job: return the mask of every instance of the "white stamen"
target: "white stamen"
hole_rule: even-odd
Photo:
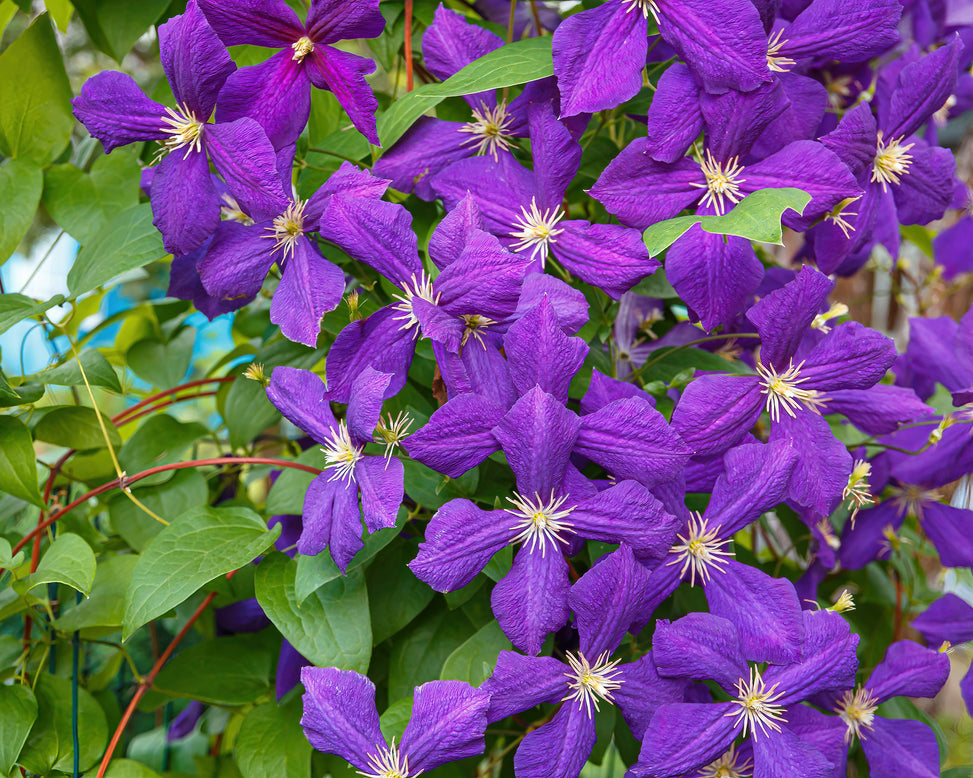
[[[611,651],[605,651],[596,660],[593,667],[580,651],[577,656],[567,651],[566,657],[573,672],[564,674],[570,679],[567,684],[571,691],[561,701],[576,700],[579,704],[579,709],[584,710],[590,719],[593,715],[593,711],[599,711],[599,700],[614,702],[612,693],[621,687],[623,681],[617,678],[620,671],[616,668],[622,659],[608,661]]]
[[[860,199],[860,197],[845,198],[833,208],[824,218],[825,222],[831,222],[841,230],[846,240],[850,238],[850,234],[855,231],[855,226],[849,222],[847,217],[856,217],[859,213],[846,210],[848,206]]]
[[[521,542],[526,546],[528,542],[531,552],[539,543],[542,556],[545,555],[548,543],[555,548],[557,543],[566,544],[568,540],[560,535],[566,532],[575,533],[571,523],[563,520],[574,510],[575,505],[561,511],[561,507],[565,502],[567,497],[550,497],[545,503],[536,492],[533,500],[514,492],[514,496],[506,499],[515,507],[506,511],[520,518],[514,528],[519,532],[511,539],[510,544]]]
[[[363,455],[363,448],[355,446],[351,440],[345,421],[341,420],[338,424],[338,428],[332,432],[332,437],[321,450],[324,454],[326,462],[325,469],[334,468],[334,472],[330,476],[329,481],[343,479],[352,480],[355,467]]]
[[[632,12],[638,8],[646,19],[651,13],[657,25],[659,22],[659,11],[658,0],[622,0],[622,4],[627,6],[626,13]]]
[[[738,164],[739,157],[732,157],[724,164],[717,161],[707,148],[705,161],[700,161],[700,167],[706,179],[706,184],[692,183],[691,186],[707,190],[702,199],[703,204],[714,208],[718,215],[723,215],[726,210],[726,201],[736,205],[742,198],[739,184],[747,180],[738,177],[745,168]]]
[[[472,336],[484,349],[486,348],[482,334],[482,330],[487,327],[497,324],[499,322],[477,314],[467,314],[462,316],[465,326],[464,332],[461,341],[461,346],[465,346],[468,340]]]
[[[820,414],[819,407],[824,405],[827,399],[819,391],[802,389],[798,386],[809,378],[800,378],[800,370],[803,366],[803,361],[795,366],[791,359],[788,369],[782,373],[778,373],[772,366],[768,367],[758,361],[756,367],[757,372],[763,380],[761,392],[766,396],[766,409],[775,423],[779,421],[781,408],[791,417],[796,418],[794,411],[802,406],[808,410]]]
[[[488,108],[485,104],[481,104],[481,108],[472,110],[474,121],[464,124],[458,131],[474,136],[466,140],[461,144],[477,146],[477,155],[490,154],[496,162],[500,150],[508,150],[510,146],[510,140],[509,126],[513,121],[513,116],[507,112],[506,102],[502,101],[495,108]]]
[[[254,224],[254,220],[249,217],[242,209],[234,197],[227,192],[222,195],[223,206],[221,204],[221,214],[223,218],[229,221],[234,221],[248,226]]]
[[[738,756],[734,745],[721,757],[704,768],[697,774],[697,778],[751,778],[754,762],[750,757],[741,764],[737,764]]]
[[[683,562],[680,572],[682,578],[689,569],[691,576],[691,586],[695,586],[695,578],[699,575],[702,584],[708,583],[713,570],[720,573],[726,573],[722,566],[735,555],[722,549],[731,542],[731,538],[717,540],[719,528],[707,528],[707,520],[696,513],[689,520],[687,537],[676,535],[681,543],[672,547],[669,552],[678,555],[668,563],[669,566]]]
[[[522,215],[511,225],[516,229],[508,234],[519,241],[512,246],[516,253],[531,248],[531,260],[540,252],[542,266],[546,262],[550,244],[556,242],[556,237],[564,230],[556,228],[557,223],[564,217],[564,213],[559,206],[547,209],[542,213],[537,207],[536,198],[532,197],[529,211],[526,207],[521,207]]]
[[[372,772],[356,771],[360,775],[366,778],[414,778],[422,773],[422,770],[410,774],[408,764],[408,757],[400,754],[393,738],[391,745],[387,748],[380,748],[377,754],[368,754],[368,761]]]
[[[796,60],[786,56],[779,56],[780,49],[789,41],[785,40],[780,40],[784,30],[778,30],[768,41],[767,61],[768,69],[774,72],[787,72],[796,64]]]
[[[315,45],[306,35],[290,45],[293,51],[292,60],[298,62],[302,62],[310,54],[314,51]]]
[[[407,284],[403,289],[403,295],[393,295],[394,298],[401,301],[395,305],[395,309],[403,315],[393,317],[404,324],[400,325],[400,330],[416,329],[413,337],[418,338],[420,333],[418,327],[419,321],[414,312],[412,304],[416,297],[434,305],[438,304],[441,294],[435,294],[433,287],[433,281],[421,271],[419,276],[412,275],[411,285]]]
[[[387,421],[380,420],[373,437],[375,442],[386,445],[384,455],[386,461],[386,468],[392,456],[394,449],[401,446],[401,441],[406,438],[413,423],[413,419],[405,412],[400,411],[394,420],[390,412],[386,415]]]
[[[773,703],[784,695],[783,691],[775,693],[779,684],[775,684],[768,690],[759,671],[752,667],[749,680],[740,678],[736,684],[738,699],[732,702],[740,706],[740,711],[729,711],[724,715],[735,717],[735,725],[743,724],[743,737],[747,736],[748,729],[755,738],[759,729],[761,735],[767,735],[769,731],[781,732],[780,722],[786,723],[784,716],[784,707]]]
[[[871,465],[863,460],[856,460],[847,484],[842,493],[842,500],[848,500],[848,507],[853,510],[850,518],[853,528],[856,516],[861,508],[874,502],[870,489],[869,479],[871,472]]]
[[[266,234],[261,236],[276,241],[271,253],[282,251],[284,259],[293,257],[297,242],[304,232],[304,215],[305,201],[297,201],[291,203],[285,211],[274,219],[272,225],[266,229]]]
[[[883,133],[879,130],[877,148],[872,168],[871,181],[881,183],[884,192],[888,191],[888,184],[899,184],[902,176],[907,174],[914,158],[906,152],[914,146],[914,144],[903,145],[904,136],[891,140],[886,144],[883,138]]]
[[[812,329],[816,329],[827,335],[831,330],[830,321],[836,318],[846,315],[849,311],[848,306],[842,303],[833,303],[827,312],[815,316],[810,325]]]
[[[845,737],[846,744],[852,741],[854,737],[862,738],[862,730],[871,730],[875,716],[875,711],[878,706],[878,702],[871,692],[859,686],[856,690],[846,690],[836,705],[835,711],[847,726]]]
[[[186,148],[184,158],[188,157],[190,153],[200,151],[201,147],[204,124],[187,105],[180,105],[175,109],[165,107],[167,116],[162,117],[162,121],[170,127],[164,131],[169,137],[158,142],[162,148],[152,162],[157,162],[170,153],[181,148]]]

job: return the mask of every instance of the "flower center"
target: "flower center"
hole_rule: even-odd
[[[820,413],[819,407],[825,403],[826,399],[819,391],[802,389],[798,386],[809,378],[800,378],[800,370],[804,363],[803,361],[795,366],[792,359],[787,370],[780,374],[771,366],[765,366],[758,360],[756,369],[762,380],[761,394],[766,395],[766,408],[774,422],[779,421],[781,408],[792,418],[796,417],[794,411],[802,406],[816,413]]]
[[[290,45],[293,51],[292,60],[294,61],[301,62],[310,54],[314,51],[315,45],[306,35]]]
[[[780,40],[784,30],[779,30],[768,40],[767,61],[768,69],[774,72],[787,72],[796,64],[796,60],[779,54],[780,50],[788,41],[786,40]]]
[[[248,226],[254,224],[254,221],[244,212],[234,197],[227,192],[222,195],[221,216],[228,221],[234,221]]]
[[[737,683],[738,698],[732,702],[740,707],[738,711],[729,711],[725,715],[735,717],[735,725],[743,724],[742,737],[746,737],[748,730],[756,737],[758,728],[763,736],[772,731],[781,732],[780,722],[786,722],[783,706],[773,703],[783,695],[784,691],[775,693],[778,683],[767,689],[759,671],[755,668],[751,668],[749,680],[741,678]]]
[[[707,191],[701,200],[703,204],[714,208],[718,215],[724,215],[726,208],[726,201],[735,204],[741,200],[741,194],[739,185],[747,180],[738,177],[745,168],[738,164],[739,157],[732,157],[725,164],[717,161],[707,148],[705,161],[700,161],[700,167],[706,179],[706,184],[694,183],[690,185],[699,188],[705,188]]]
[[[517,493],[513,496],[506,499],[515,507],[506,511],[521,519],[513,526],[517,533],[511,540],[510,544],[521,542],[526,546],[529,542],[531,552],[539,544],[542,556],[546,553],[548,542],[555,548],[557,543],[566,544],[567,540],[560,533],[575,532],[571,523],[563,520],[574,510],[575,506],[564,509],[560,508],[568,498],[551,496],[546,502],[542,501],[538,492],[532,500]]]
[[[401,446],[401,441],[406,438],[413,423],[413,419],[405,411],[400,411],[393,420],[391,413],[387,414],[386,421],[380,420],[374,432],[374,438],[375,442],[386,445],[384,455],[388,464],[395,448]]]
[[[915,144],[902,145],[905,136],[890,140],[886,145],[881,130],[878,134],[877,149],[872,168],[871,181],[881,183],[883,191],[887,192],[889,184],[899,184],[902,176],[907,174],[914,158],[907,153]]]
[[[739,756],[736,752],[735,746],[731,746],[729,750],[721,757],[704,768],[697,774],[697,778],[748,778],[752,776],[753,760],[748,759],[737,765]]]
[[[484,349],[486,348],[482,333],[483,329],[492,325],[496,325],[498,322],[478,314],[467,314],[462,316],[465,326],[461,342],[461,346],[465,346],[468,340],[472,336]]]
[[[659,0],[622,0],[623,5],[627,5],[626,13],[639,9],[645,18],[651,13],[657,25],[659,22]]]
[[[372,772],[355,771],[360,775],[370,778],[409,778],[408,756],[403,757],[396,746],[393,738],[391,745],[387,748],[380,748],[377,754],[369,754],[368,761]],[[419,775],[420,771],[414,774]]]
[[[262,236],[276,241],[271,254],[282,251],[284,258],[293,257],[297,242],[304,231],[304,215],[305,201],[297,201],[291,203],[285,211],[274,219],[272,225],[268,227],[264,236]]]
[[[856,516],[861,508],[874,502],[871,493],[869,479],[871,472],[871,465],[863,460],[856,460],[847,484],[842,493],[842,500],[848,500],[848,507],[853,509],[850,519],[853,527]]]
[[[923,507],[926,502],[936,502],[942,498],[942,494],[937,490],[924,490],[921,486],[913,485],[892,488],[895,494],[894,502],[898,507],[899,516],[907,512],[921,521],[925,518]]]
[[[201,146],[204,123],[197,118],[194,112],[184,105],[180,105],[175,109],[166,107],[166,116],[162,117],[162,121],[169,126],[164,131],[169,137],[158,142],[162,148],[156,158],[156,162],[171,152],[186,147],[184,158],[192,152],[201,150]]]
[[[859,686],[856,690],[847,690],[836,705],[835,711],[846,725],[845,742],[849,743],[854,737],[862,738],[862,729],[871,730],[878,702],[871,692]]]
[[[671,565],[682,562],[680,576],[684,577],[688,569],[691,575],[691,586],[695,586],[695,579],[698,573],[702,584],[709,581],[712,570],[722,573],[726,572],[721,566],[726,564],[726,558],[733,558],[733,552],[726,551],[722,548],[730,543],[731,539],[717,539],[719,528],[707,528],[707,521],[697,513],[689,519],[687,536],[676,535],[681,543],[672,547],[670,553],[678,555],[666,564]]]
[[[848,75],[832,76],[826,72],[824,74],[824,84],[826,89],[829,105],[832,109],[837,110],[844,108],[851,94],[851,88],[853,81],[853,77]]]
[[[599,711],[599,699],[613,704],[612,693],[621,687],[623,681],[617,678],[620,671],[616,668],[621,659],[609,661],[611,651],[606,651],[598,657],[593,667],[580,651],[577,656],[567,651],[566,657],[572,671],[564,674],[569,679],[567,686],[571,690],[561,701],[576,700],[579,704],[579,708],[585,711],[590,719],[593,715],[592,710]]]
[[[343,479],[352,480],[355,467],[363,455],[363,448],[353,445],[345,421],[341,420],[338,424],[338,428],[333,431],[331,439],[325,443],[322,449],[326,462],[325,469],[334,468],[333,472],[328,481]]]
[[[395,309],[402,314],[393,318],[404,323],[400,326],[400,330],[406,330],[417,328],[414,337],[418,338],[419,334],[418,325],[419,321],[415,314],[413,307],[413,299],[418,298],[434,305],[438,304],[441,294],[435,294],[433,287],[433,282],[424,272],[420,271],[419,276],[412,275],[411,283],[407,283],[402,290],[403,295],[392,295],[401,302],[395,304]]]
[[[848,221],[847,217],[854,217],[858,215],[858,212],[852,212],[845,210],[849,205],[861,198],[846,198],[824,217],[825,222],[831,222],[842,231],[845,239],[850,239],[850,233],[855,232],[855,226]]]
[[[496,162],[500,150],[508,150],[510,146],[510,139],[509,126],[513,120],[513,116],[508,113],[505,100],[493,108],[488,108],[485,104],[481,104],[481,108],[472,110],[474,121],[464,124],[458,131],[474,136],[463,141],[462,146],[472,145],[476,147],[478,155],[490,154]]]
[[[531,248],[531,260],[540,252],[542,266],[546,261],[549,251],[549,246],[564,229],[556,228],[557,223],[564,217],[564,213],[559,206],[547,209],[542,213],[536,205],[536,198],[532,198],[529,211],[526,207],[521,207],[522,214],[513,224],[515,230],[508,234],[519,241],[513,245],[514,251],[520,252]]]

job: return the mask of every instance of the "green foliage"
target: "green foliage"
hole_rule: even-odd
[[[43,187],[43,175],[39,166],[30,159],[18,159],[14,158],[0,167],[0,265],[10,257],[28,231],[40,200]]]
[[[310,778],[312,749],[299,724],[302,708],[299,698],[295,698],[280,707],[274,702],[262,704],[248,713],[242,724],[236,740],[237,763],[243,778]]]
[[[10,686],[0,685],[0,774],[9,774],[13,766],[17,761],[23,746],[37,717],[38,709],[37,702],[32,691],[26,686]]]
[[[245,565],[271,545],[279,533],[279,527],[267,531],[265,521],[252,511],[241,508],[195,508],[176,518],[146,546],[135,567],[126,595],[122,637],[127,639],[136,629],[178,605],[212,580]]]
[[[96,570],[96,558],[88,544],[78,535],[63,532],[55,538],[42,558],[35,572],[16,582],[15,587],[20,593],[24,593],[37,586],[46,583],[62,583],[71,587],[87,596],[91,590]]]
[[[0,489],[9,494],[40,506],[42,502],[37,480],[32,440],[30,432],[26,426],[16,418],[4,415],[0,417]]]

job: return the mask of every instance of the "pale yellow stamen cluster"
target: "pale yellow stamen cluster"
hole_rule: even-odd
[[[304,217],[305,201],[296,201],[291,203],[283,213],[275,218],[263,237],[276,241],[271,253],[281,251],[284,258],[293,257],[297,243],[304,231]]]
[[[506,102],[502,101],[493,108],[488,108],[485,104],[481,104],[481,108],[472,110],[474,121],[464,124],[458,131],[474,136],[464,141],[462,145],[476,145],[478,155],[490,154],[494,160],[498,159],[499,152],[510,149],[510,137],[509,127],[513,120],[513,116],[507,112]]]
[[[792,359],[786,371],[779,374],[773,366],[766,366],[758,361],[756,367],[757,372],[763,380],[761,392],[766,396],[766,409],[774,422],[779,421],[781,409],[792,418],[796,418],[795,410],[803,407],[818,414],[826,400],[819,391],[802,389],[799,385],[809,379],[800,377],[800,371],[803,366],[803,361],[795,366]]]
[[[736,752],[734,745],[721,757],[704,768],[698,773],[696,778],[751,778],[754,761],[750,758],[738,764],[739,756]]]
[[[593,667],[580,651],[577,656],[569,652],[565,654],[572,671],[564,674],[569,678],[568,685],[570,691],[561,701],[577,700],[580,709],[585,711],[590,719],[593,715],[593,711],[599,711],[599,699],[613,704],[613,692],[621,687],[622,681],[617,677],[620,672],[617,667],[621,659],[609,661],[610,651],[605,651],[596,660]]]
[[[403,321],[399,328],[405,331],[416,327],[415,337],[419,336],[418,321],[413,308],[413,299],[418,298],[434,305],[438,304],[441,294],[435,294],[433,287],[433,281],[422,272],[417,276],[412,276],[411,283],[404,286],[402,295],[392,295],[401,302],[395,304],[395,308],[401,315],[394,317],[397,321]]]
[[[904,513],[914,516],[921,521],[924,519],[923,505],[927,502],[939,502],[942,498],[942,494],[937,490],[924,490],[921,486],[913,485],[908,485],[892,489],[895,495],[893,499],[898,508],[898,512],[900,516]]]
[[[786,56],[779,55],[781,48],[789,41],[785,40],[780,40],[784,30],[778,30],[768,41],[767,63],[768,69],[774,72],[787,72],[796,64],[796,60]]]
[[[391,745],[387,748],[380,749],[377,754],[369,754],[368,761],[372,772],[355,771],[360,775],[370,778],[414,778],[422,773],[420,771],[410,775],[408,763],[408,757],[403,757],[396,746],[393,738]]]
[[[730,710],[724,715],[735,717],[735,726],[743,725],[742,737],[747,737],[748,729],[755,738],[759,729],[760,735],[767,735],[770,731],[781,732],[780,722],[786,723],[784,716],[784,707],[773,703],[784,695],[784,691],[776,692],[778,683],[768,689],[759,671],[755,668],[751,668],[749,680],[741,678],[737,683],[738,698],[732,702],[741,708],[737,711]]]
[[[222,196],[221,215],[225,220],[237,222],[248,226],[254,224],[254,220],[249,217],[242,209],[233,196],[225,192]]]
[[[517,493],[506,499],[514,506],[507,511],[520,519],[514,528],[518,533],[511,539],[510,544],[522,543],[532,551],[539,545],[542,556],[546,554],[548,543],[555,548],[560,544],[566,544],[567,540],[561,533],[575,533],[571,522],[563,521],[571,514],[575,506],[562,510],[566,497],[551,497],[545,501],[540,497],[539,493],[535,493],[533,500]]]
[[[704,205],[713,207],[718,215],[723,215],[726,211],[726,201],[736,205],[742,198],[740,184],[747,180],[739,177],[745,167],[739,164],[739,157],[732,157],[725,163],[719,163],[708,149],[705,159],[699,163],[707,183],[692,183],[691,186],[707,190],[701,201]]]
[[[293,51],[292,58],[293,61],[301,62],[314,51],[315,45],[306,35],[290,45]]]
[[[857,514],[861,508],[874,502],[870,489],[869,479],[871,472],[871,465],[863,460],[856,460],[847,484],[842,493],[842,499],[850,501],[848,507],[853,509],[850,518],[853,527]]]
[[[552,243],[556,242],[556,237],[564,230],[555,226],[564,218],[564,213],[559,206],[540,211],[536,203],[536,198],[532,198],[529,210],[525,207],[521,207],[522,214],[512,225],[515,229],[508,235],[519,240],[512,246],[515,252],[531,249],[531,259],[535,258],[539,252],[542,265],[545,263]]]
[[[866,689],[860,687],[855,690],[847,690],[836,705],[835,711],[846,725],[845,742],[849,743],[854,737],[862,738],[862,730],[870,730],[874,721],[875,711],[878,706],[877,699]]]
[[[908,152],[915,144],[903,145],[904,136],[890,140],[886,143],[880,130],[878,134],[877,149],[872,168],[871,181],[881,183],[883,191],[887,192],[889,184],[899,184],[902,176],[907,174],[914,158]]]
[[[413,420],[406,412],[400,411],[394,419],[391,413],[387,414],[385,420],[380,419],[373,436],[375,442],[385,445],[384,456],[388,464],[395,449],[401,446],[401,441],[408,436]]]
[[[325,456],[325,469],[335,469],[328,481],[345,479],[351,482],[356,465],[363,455],[363,448],[353,445],[345,421],[341,420],[329,439],[321,449]]]
[[[478,314],[467,314],[462,316],[465,326],[461,342],[461,346],[465,346],[468,340],[472,336],[484,349],[486,348],[482,333],[483,328],[495,325],[499,322]]]
[[[855,226],[848,221],[847,217],[856,217],[859,213],[846,210],[848,206],[857,201],[861,197],[854,197],[842,200],[832,211],[825,215],[824,220],[832,223],[841,230],[845,238],[849,240],[851,232],[855,232]]]
[[[830,610],[839,613],[849,612],[856,609],[853,597],[850,591],[846,589],[829,609]]]
[[[825,334],[829,333],[831,330],[830,322],[834,319],[846,315],[849,311],[848,306],[842,303],[833,303],[827,312],[815,316],[811,323],[811,327],[820,331]]]
[[[647,18],[651,13],[657,25],[659,22],[659,0],[622,0],[623,5],[627,6],[626,11],[627,13],[637,9]]]
[[[184,158],[188,157],[190,153],[201,151],[204,122],[197,117],[193,111],[184,105],[180,105],[175,109],[166,107],[166,116],[161,119],[169,127],[163,131],[170,137],[157,142],[162,147],[154,161],[159,161],[168,154],[179,149],[185,148]]]
[[[671,565],[682,563],[680,575],[684,577],[688,569],[691,576],[691,586],[695,586],[695,580],[698,574],[702,584],[708,583],[712,571],[725,573],[723,566],[735,555],[723,548],[731,542],[730,538],[718,539],[719,527],[709,529],[706,520],[697,513],[689,519],[687,536],[677,535],[677,539],[682,542],[670,548],[670,553],[678,555],[666,564]]]

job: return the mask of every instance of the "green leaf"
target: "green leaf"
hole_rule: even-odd
[[[439,677],[447,658],[475,632],[474,626],[462,611],[450,611],[443,604],[429,609],[404,632],[398,634],[393,642],[389,670],[389,700],[397,700],[412,695],[414,686]]]
[[[267,497],[265,508],[268,514],[274,515],[285,514],[301,514],[303,510],[304,497],[311,483],[316,476],[311,473],[292,468],[287,468],[282,471],[271,487]],[[325,462],[324,456],[319,447],[315,446],[302,452],[294,461],[323,469]]]
[[[440,676],[443,680],[461,680],[477,687],[492,674],[500,652],[504,650],[512,650],[512,645],[503,633],[497,621],[493,619],[452,652],[445,661]]]
[[[158,674],[153,688],[164,694],[185,697],[216,705],[236,706],[255,702],[270,692],[270,679],[277,656],[274,648],[279,649],[279,639],[266,630],[258,634],[246,634],[207,640],[180,653]]]
[[[21,294],[1,294],[0,299],[0,334],[4,333],[12,326],[25,319],[35,316],[65,301],[64,295],[56,295],[45,302],[40,302]]]
[[[126,360],[130,368],[137,376],[158,389],[170,388],[179,384],[186,374],[190,366],[197,331],[191,327],[186,327],[167,343],[163,343],[154,338],[139,340],[126,352]]]
[[[655,272],[638,283],[631,291],[637,294],[662,299],[678,298],[678,294],[668,281],[663,268],[659,268]]]
[[[696,223],[705,231],[713,234],[732,235],[754,241],[782,245],[781,215],[789,209],[801,215],[812,197],[807,193],[795,188],[762,189],[747,196],[728,213],[722,216],[710,215],[695,215],[678,217],[651,225],[642,235],[651,256],[656,256],[667,248]]]
[[[109,282],[123,273],[141,267],[166,255],[160,234],[153,224],[151,206],[147,203],[132,207],[114,216],[80,251],[67,277],[68,287],[73,296],[77,296]]]
[[[98,421],[98,416],[93,408],[81,406],[58,406],[47,412],[34,427],[34,438],[39,440],[79,451],[106,447],[106,441]],[[121,446],[121,439],[117,430],[110,420],[102,418],[112,447]]]
[[[122,393],[122,389],[117,375],[114,369],[108,361],[97,349],[90,348],[82,351],[77,359],[72,358],[57,367],[42,371],[25,377],[24,380],[43,384],[65,386],[81,386],[84,382],[81,369],[78,364],[79,358],[84,371],[84,375],[90,385],[108,388],[118,393]]]
[[[306,737],[300,724],[302,709],[301,699],[295,697],[287,704],[279,707],[273,702],[256,707],[245,717],[235,743],[237,763],[243,778],[310,778],[312,748]]]
[[[202,425],[195,422],[183,423],[166,414],[150,416],[125,443],[118,454],[120,464],[127,473],[134,474],[158,465],[178,461],[186,450],[198,439],[208,434],[208,430]],[[172,474],[160,474],[159,479],[163,481],[171,480]],[[147,485],[148,481],[142,481],[142,485]]]
[[[17,760],[37,717],[38,708],[35,696],[28,687],[20,685],[12,686],[0,685],[0,776],[9,774]]]
[[[116,758],[111,761],[105,774],[104,778],[160,778],[159,774],[153,770],[137,761],[130,759],[120,759]],[[95,778],[94,774],[85,778]]]
[[[87,243],[116,215],[138,204],[139,194],[140,168],[136,156],[128,151],[120,149],[109,155],[102,155],[97,158],[89,174],[70,164],[54,165],[44,174],[43,202],[51,217],[70,235],[83,245]]]
[[[22,384],[15,388],[11,387],[0,373],[0,407],[9,407],[27,404],[32,404],[41,398],[44,393],[44,387],[34,383],[28,383]]]
[[[314,665],[321,666],[334,666],[363,673],[367,671],[371,655],[372,641],[367,592],[361,570],[330,582],[316,590],[299,607],[294,589],[297,564],[286,555],[276,552],[263,559],[257,569],[254,586],[257,599],[266,614],[287,640]]]
[[[16,567],[21,563],[24,557],[23,550],[19,551],[16,556],[12,556],[12,548],[10,543],[4,538],[0,538],[0,568],[8,569]]]
[[[175,472],[171,479],[161,484],[145,487],[136,486],[132,491],[135,497],[157,516],[169,521],[191,509],[205,504],[209,494],[205,477],[196,470],[186,469]],[[141,552],[151,539],[161,532],[165,526],[148,514],[124,495],[118,494],[111,499],[108,506],[112,527],[134,551]]]
[[[384,148],[389,148],[424,114],[445,99],[516,85],[552,76],[553,68],[550,37],[537,37],[508,44],[479,58],[442,83],[422,86],[396,101],[378,118],[378,134]]]
[[[0,169],[0,265],[12,255],[30,227],[39,203],[43,185],[43,175],[36,162],[26,159],[9,159]]]
[[[38,486],[32,437],[27,427],[16,418],[4,415],[0,417],[0,490],[41,507],[44,505]]]
[[[132,3],[128,0],[72,0],[76,10],[95,45],[118,62],[127,54],[137,40],[154,24],[158,21],[169,5],[169,0],[144,0],[138,3]]]
[[[41,559],[36,571],[13,584],[15,589],[22,594],[41,584],[50,583],[59,583],[67,585],[87,596],[91,589],[95,574],[96,562],[95,556],[89,545],[78,535],[70,533],[62,533],[57,536]]]
[[[434,596],[434,591],[425,583],[417,579],[407,565],[417,554],[417,541],[397,543],[384,550],[375,564],[370,567],[366,573],[370,606],[373,643],[377,645],[393,635],[406,626],[424,610]]]
[[[191,510],[177,518],[148,544],[136,565],[126,596],[123,635],[125,641],[139,627],[178,605],[215,578],[246,565],[270,546],[280,533],[279,525],[269,532],[260,516],[246,508],[212,508],[204,507]]]
[[[0,153],[9,157],[26,157],[41,165],[47,164],[60,154],[67,144],[75,123],[71,110],[72,91],[63,64],[63,57],[56,41],[53,27],[47,14],[42,14],[0,54]]]
[[[45,0],[45,6],[55,23],[58,29],[63,33],[66,31],[74,10],[70,0]]]
[[[29,771],[41,775],[47,775],[53,771],[72,773],[74,757],[72,731],[72,687],[71,680],[46,673],[39,673],[34,691],[38,705],[38,714],[18,761]],[[78,688],[79,757],[79,768],[83,771],[92,767],[104,751],[108,735],[107,723],[103,709],[86,689]]]
[[[123,618],[125,597],[138,557],[134,554],[117,554],[104,559],[98,564],[89,596],[66,611],[53,624],[59,630],[67,632],[95,627],[106,628],[117,628],[121,626]]]

